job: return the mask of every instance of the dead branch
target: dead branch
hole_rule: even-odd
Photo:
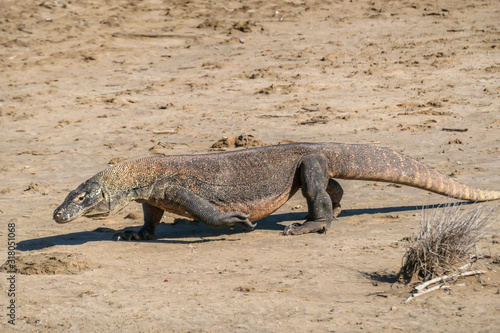
[[[414,290],[418,292],[411,295],[405,302],[408,302],[415,298],[430,292],[440,289],[450,289],[450,286],[444,284],[448,281],[454,280],[459,278],[474,275],[483,274],[486,272],[482,270],[474,270],[472,271],[464,272],[460,273],[452,274],[439,277],[433,279],[425,282],[415,287]],[[439,282],[443,282],[438,285],[428,289],[425,289],[429,286]]]

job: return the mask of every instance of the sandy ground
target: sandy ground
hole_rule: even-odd
[[[140,205],[133,203],[118,215],[104,220],[79,219],[67,225],[55,225],[51,214],[70,190],[111,163],[150,155],[209,152],[212,144],[222,137],[249,134],[269,144],[290,141],[368,143],[406,153],[467,184],[486,189],[500,189],[500,7],[497,1],[213,1],[25,1],[1,0],[0,21],[0,262],[7,260],[8,223],[14,224],[18,267],[24,271],[15,275],[16,326],[8,324],[8,273],[1,273],[0,330],[49,332],[116,331],[143,332],[382,332],[448,331],[453,332],[494,332],[500,327],[499,216],[480,245],[486,257],[478,263],[488,274],[461,280],[449,292],[438,291],[405,303],[411,288],[395,281],[404,251],[404,239],[417,230],[422,206],[454,201],[424,191],[380,183],[344,181],[343,213],[327,235],[281,236],[282,228],[305,217],[305,201],[299,194],[251,232],[216,230],[192,222],[172,224],[176,216],[165,215],[155,242],[112,242],[113,231],[142,225]],[[131,213],[139,214],[139,219],[124,218]]]

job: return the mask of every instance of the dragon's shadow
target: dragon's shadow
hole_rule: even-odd
[[[219,236],[237,234],[242,232],[241,228],[229,229],[216,229],[208,227],[200,223],[190,222],[189,223],[159,224],[156,233],[157,239],[147,242],[188,244],[212,241],[229,241],[229,239],[221,238]],[[111,241],[114,233],[118,233],[127,230],[140,228],[138,225],[120,230],[115,230],[102,228],[98,231],[85,231],[31,239],[19,241],[17,249],[23,251],[39,250],[57,245],[80,245],[88,242],[103,241]],[[299,221],[304,220],[306,214],[302,212],[291,213],[275,214],[258,221],[256,229],[260,229],[281,231],[284,227],[281,222]],[[352,209],[343,210],[339,218],[367,214],[390,213],[406,211],[415,211],[422,210],[423,206],[399,206],[395,207]],[[424,207],[432,209],[440,207],[443,205],[437,204]],[[460,204],[471,204],[471,202],[464,202]],[[202,238],[194,240],[191,238]]]

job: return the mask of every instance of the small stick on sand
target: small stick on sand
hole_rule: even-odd
[[[440,289],[449,289],[449,286],[444,285],[444,282],[455,279],[468,276],[482,274],[486,272],[482,270],[474,270],[472,271],[464,272],[455,274],[447,275],[435,278],[419,285],[414,288],[417,292],[409,297],[406,301],[407,302],[417,297],[432,291]],[[439,282],[443,282],[443,283],[437,286],[428,289],[424,289],[428,286]]]
[[[176,134],[176,130],[166,129],[164,130],[153,130],[153,133],[156,134]]]

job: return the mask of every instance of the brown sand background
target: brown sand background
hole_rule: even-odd
[[[214,230],[192,222],[171,224],[176,216],[166,215],[158,231],[159,240],[147,242],[113,242],[113,231],[142,225],[141,219],[124,219],[131,213],[141,216],[140,204],[131,204],[119,215],[103,220],[79,219],[63,226],[52,222],[52,213],[71,189],[113,162],[151,155],[209,152],[212,144],[222,137],[249,134],[269,144],[290,141],[368,143],[406,153],[471,186],[500,190],[500,6],[497,0],[471,1],[120,1],[26,1],[0,0],[0,22],[0,260],[7,259],[7,223],[16,223],[17,264],[26,274],[16,274],[16,330],[39,332],[125,331],[132,332],[419,332],[423,331],[494,332],[500,327],[499,226],[498,216],[480,248],[487,257],[478,263],[489,272],[480,278],[463,279],[448,292],[438,291],[405,304],[411,288],[394,282],[404,251],[404,239],[416,230],[421,213],[417,207],[451,201],[446,198],[415,189],[379,183],[344,181],[344,213],[326,235],[281,236],[282,228],[305,217],[305,202],[299,194],[251,232]],[[11,331],[5,307],[8,303],[6,273],[1,273],[0,330]],[[442,128],[465,130],[449,132]]]

